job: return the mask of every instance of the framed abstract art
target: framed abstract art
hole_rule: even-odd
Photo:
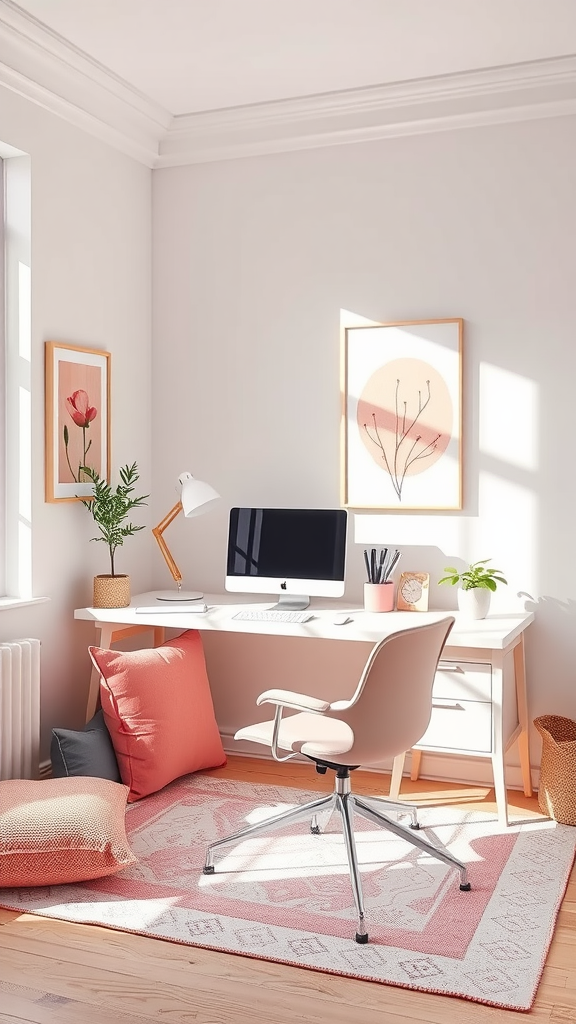
[[[45,440],[46,444],[45,475],[45,497],[48,502],[81,500],[93,494],[93,484],[87,480],[82,467],[88,466],[108,481],[110,473],[110,354],[103,351],[50,341],[45,343]]]
[[[462,508],[462,319],[405,322],[348,328],[345,332],[342,357],[343,401],[342,505],[350,508],[404,511],[417,510],[458,510]]]

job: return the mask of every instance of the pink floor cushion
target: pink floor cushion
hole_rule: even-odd
[[[0,887],[39,886],[79,882],[112,874],[137,861],[128,844],[125,828],[125,813],[128,790],[126,786],[100,778],[66,777],[41,781],[21,780],[0,781]]]
[[[101,675],[100,693],[103,712],[116,754],[123,782],[129,787],[128,801],[132,802],[159,790],[175,779],[198,770],[223,765],[226,760],[215,717],[200,634],[194,629],[156,648],[126,653],[89,647],[91,658]]]

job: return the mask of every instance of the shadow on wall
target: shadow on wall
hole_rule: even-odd
[[[528,670],[529,708],[531,720],[543,714],[556,714],[576,719],[576,600],[562,601],[556,598],[543,596],[535,600],[530,594],[521,592],[518,596],[524,600],[526,611],[534,612],[535,620],[526,633],[526,653]]]

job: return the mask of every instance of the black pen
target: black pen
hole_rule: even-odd
[[[387,570],[387,578],[390,576],[398,561],[400,557],[401,552],[397,549],[394,555]]]
[[[371,581],[370,566],[367,549],[364,549],[364,558],[366,567],[367,575],[367,582],[369,583],[373,581]]]

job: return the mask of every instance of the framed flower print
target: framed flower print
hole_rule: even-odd
[[[110,353],[57,342],[48,341],[45,345],[45,442],[46,446],[45,469],[45,497],[48,502],[84,500],[93,494],[93,485],[86,477],[82,467],[87,466],[109,481],[110,471]]]

